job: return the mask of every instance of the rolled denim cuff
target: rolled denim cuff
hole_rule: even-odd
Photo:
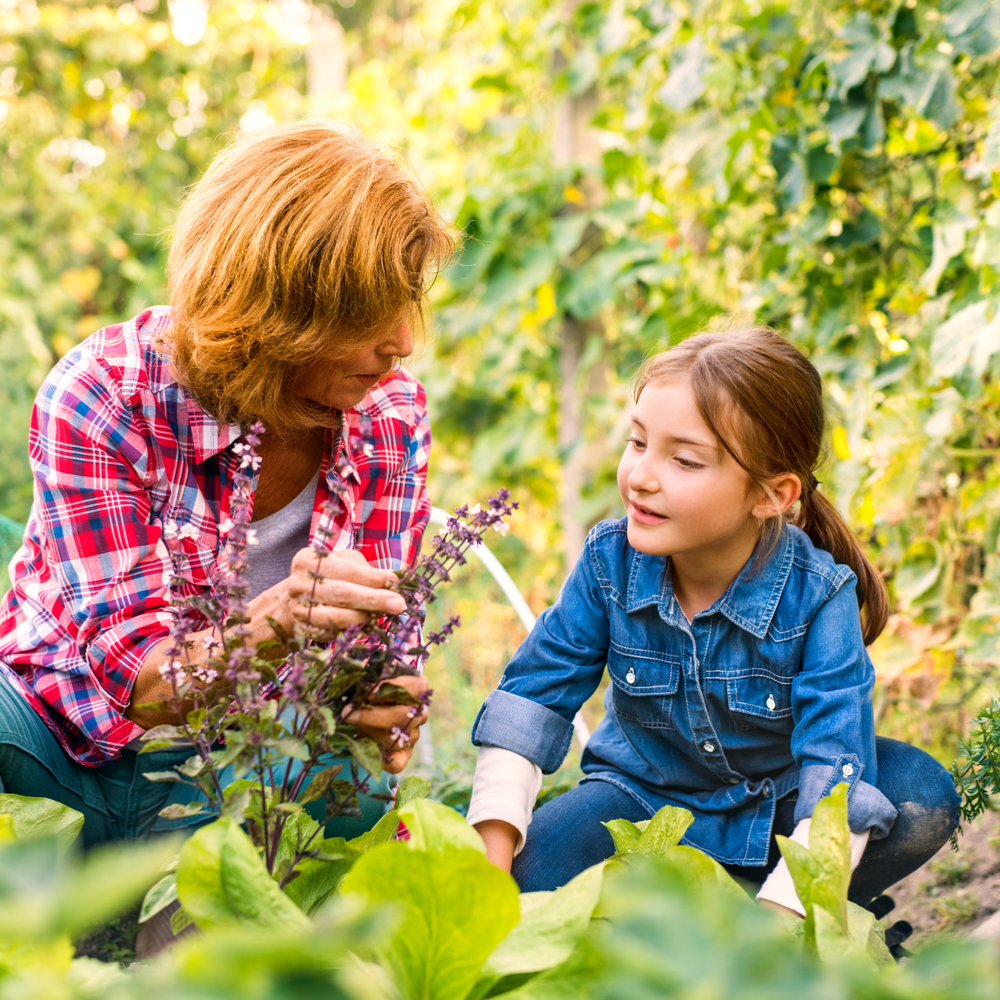
[[[849,784],[848,799],[848,823],[852,832],[860,834],[870,830],[870,840],[879,840],[889,835],[898,811],[878,788],[860,780],[861,766],[856,755],[843,755],[835,765],[807,765],[800,770],[798,798],[794,815],[795,822],[811,817],[818,801],[830,793],[835,785],[842,782]]]
[[[531,700],[500,690],[494,690],[488,696],[473,726],[472,741],[476,746],[488,745],[506,749],[527,759],[538,766],[544,774],[550,774],[559,769],[569,750],[573,731],[572,724],[557,713]]]

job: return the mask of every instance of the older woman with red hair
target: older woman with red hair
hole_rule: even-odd
[[[258,419],[266,426],[251,515],[259,542],[248,554],[252,638],[273,638],[269,617],[288,629],[307,616],[315,559],[307,555],[324,504],[336,485],[335,457],[368,418],[375,446],[351,483],[316,593],[311,621],[335,631],[375,614],[400,612],[403,600],[386,588],[395,570],[415,560],[430,510],[425,484],[430,435],[423,388],[401,365],[421,331],[424,274],[450,257],[454,239],[400,158],[353,127],[312,119],[241,137],[218,156],[181,208],[169,258],[170,306],[153,307],[126,323],[99,330],[64,357],[45,381],[35,403],[29,449],[35,480],[34,505],[0,613],[0,779],[3,791],[54,798],[84,813],[84,843],[135,837],[197,821],[158,818],[178,787],[145,781],[142,774],[183,760],[184,750],[138,754],[140,734],[170,717],[151,707],[168,693],[159,669],[171,644],[168,579],[183,596],[209,589],[222,547],[241,433]],[[411,728],[407,746],[393,741],[387,771],[404,767],[427,711],[411,720],[406,705],[361,709],[351,720],[386,746],[393,726]],[[381,799],[365,798],[362,820],[338,820],[347,836],[372,823],[384,809]],[[415,676],[398,681],[419,694],[427,682]]]

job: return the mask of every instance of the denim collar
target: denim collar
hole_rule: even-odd
[[[791,532],[785,527],[775,550],[759,570],[752,558],[746,563],[724,595],[709,608],[695,616],[696,619],[719,612],[739,627],[760,639],[765,636],[789,576],[793,562],[794,548]],[[675,603],[667,558],[634,552],[626,597],[626,612],[630,613],[655,604],[663,621],[672,622],[675,615],[683,614]]]

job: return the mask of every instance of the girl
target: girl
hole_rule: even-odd
[[[706,852],[742,878],[763,885],[758,898],[803,913],[773,836],[782,833],[808,845],[808,824],[816,802],[840,782],[847,782],[854,871],[850,898],[863,905],[932,856],[957,827],[958,799],[947,771],[919,749],[875,736],[871,701],[874,673],[865,649],[882,631],[887,615],[886,586],[814,479],[823,436],[822,384],[816,369],[799,351],[770,329],[756,327],[697,335],[646,362],[638,374],[631,433],[617,473],[627,518],[597,525],[555,605],[545,611],[487,699],[473,728],[473,742],[480,747],[469,820],[483,836],[491,862],[513,874],[523,891],[552,890],[615,851],[603,823],[616,818],[643,821],[667,804],[685,807],[696,817],[684,841]],[[573,716],[595,690],[607,665],[606,715],[583,753],[581,783],[531,814],[543,774],[557,770],[569,749]]]

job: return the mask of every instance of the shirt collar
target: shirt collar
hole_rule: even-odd
[[[761,567],[757,567],[753,558],[749,559],[724,595],[709,608],[694,617],[698,618],[719,612],[741,628],[759,639],[765,637],[791,571],[794,549],[791,532],[783,528],[777,547]],[[626,597],[626,612],[630,613],[648,606],[657,605],[661,618],[668,622],[671,618],[674,598],[667,558],[634,552]]]
[[[160,399],[175,393],[178,405],[186,409],[190,439],[180,441],[181,447],[195,463],[202,463],[221,452],[242,436],[242,428],[236,424],[225,424],[218,421],[206,412],[177,380],[171,368],[169,357],[154,349],[148,363],[148,374],[150,389]]]

